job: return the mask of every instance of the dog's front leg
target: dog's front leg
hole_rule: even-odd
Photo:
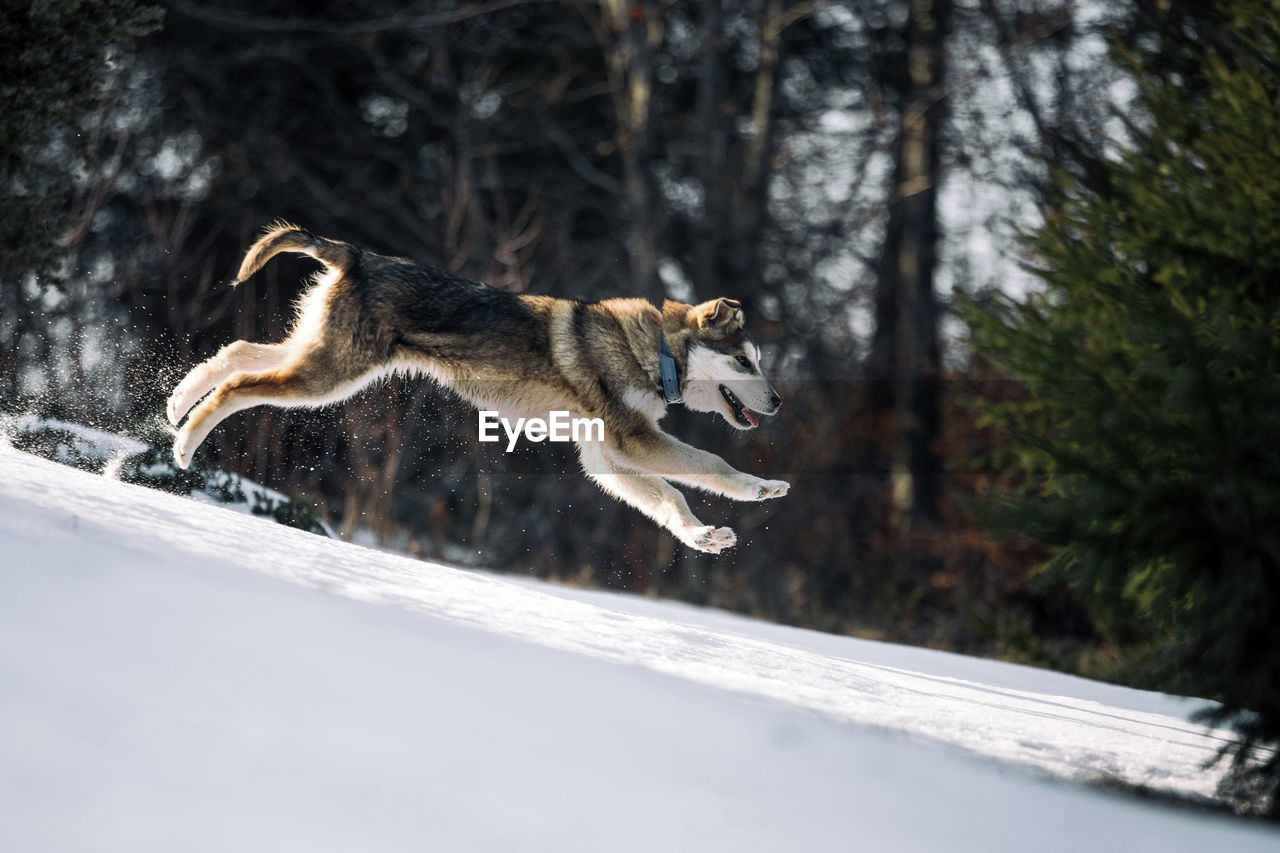
[[[615,462],[628,468],[678,482],[741,501],[759,501],[783,496],[789,491],[789,483],[779,480],[765,480],[735,469],[719,456],[687,444],[657,429],[637,435],[632,435],[624,442],[619,442],[613,447]]]
[[[736,544],[736,535],[730,528],[705,525],[691,512],[683,495],[660,478],[619,469],[609,458],[603,447],[595,443],[582,443],[578,445],[584,471],[607,493],[634,507],[663,527],[671,531],[680,541],[697,550],[710,553],[717,553]]]

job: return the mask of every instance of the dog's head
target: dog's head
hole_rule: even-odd
[[[684,320],[686,335],[686,372],[683,393],[684,405],[694,410],[719,414],[735,428],[746,430],[758,426],[757,414],[773,415],[777,411],[782,401],[761,372],[759,349],[744,332],[744,316],[740,303],[733,299],[720,298],[689,307]]]

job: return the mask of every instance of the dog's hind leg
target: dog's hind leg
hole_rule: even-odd
[[[234,413],[259,405],[267,404],[282,407],[320,407],[347,398],[381,374],[376,365],[366,364],[358,371],[350,361],[346,370],[339,369],[333,358],[326,358],[323,351],[313,351],[305,357],[273,370],[235,373],[217,387],[194,409],[176,436],[173,449],[175,460],[181,468],[187,468],[195,451],[217,424]]]
[[[717,553],[736,544],[736,536],[730,528],[705,525],[692,513],[683,495],[660,478],[623,470],[614,464],[600,444],[583,442],[578,445],[584,471],[607,493],[634,507],[672,533],[684,543],[697,550],[710,553]]]
[[[208,393],[237,372],[260,372],[275,369],[287,359],[291,350],[284,344],[257,344],[239,340],[223,348],[215,355],[193,368],[175,388],[168,400],[166,410],[169,421],[176,426],[197,402]]]

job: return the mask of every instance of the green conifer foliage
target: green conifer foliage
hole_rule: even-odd
[[[117,96],[107,85],[106,74],[118,51],[130,49],[135,39],[157,28],[162,18],[161,9],[130,0],[34,0],[30,2],[9,2],[0,7],[0,276],[9,285],[23,273],[49,265],[54,260],[68,224],[65,199],[75,172],[94,156],[91,119]]]
[[[1057,180],[1061,198],[1028,240],[1032,266],[1045,284],[1043,291],[1017,301],[1004,299],[990,311],[967,307],[976,349],[1030,390],[1030,401],[989,406],[985,415],[1014,441],[1012,463],[1026,489],[996,512],[1002,528],[1035,538],[1055,549],[1048,570],[1067,580],[1091,606],[1100,627],[1138,663],[1147,685],[1217,699],[1223,706],[1204,717],[1233,724],[1244,738],[1234,754],[1239,770],[1260,761],[1272,796],[1280,776],[1280,760],[1255,746],[1280,739],[1280,18],[1269,2],[1243,0],[1217,7],[1227,22],[1212,33],[1198,32],[1173,47],[1195,58],[1194,66],[1174,74],[1152,70],[1151,54],[1116,50],[1140,89],[1125,141],[1104,164],[1107,180],[1087,187],[1064,172]]]

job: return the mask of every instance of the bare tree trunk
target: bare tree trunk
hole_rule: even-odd
[[[759,54],[752,93],[751,119],[751,133],[746,142],[743,157],[742,177],[731,210],[734,216],[733,231],[750,233],[753,238],[763,203],[768,157],[772,145],[773,103],[777,69],[780,57],[779,46],[783,29],[808,12],[808,6],[796,6],[784,15],[780,0],[756,0],[752,11],[756,18]]]
[[[940,431],[938,313],[933,281],[938,237],[937,204],[945,67],[944,49],[951,9],[950,0],[911,0],[909,19],[904,34],[906,67],[905,86],[900,102],[901,129],[895,144],[895,168],[876,296],[876,330],[868,367],[875,401],[883,411],[892,412],[890,456],[894,529],[901,533],[909,529],[912,521],[938,519],[939,462],[933,445]]]
[[[596,30],[605,51],[618,125],[615,140],[623,166],[623,183],[629,223],[626,241],[633,293],[660,301],[665,293],[657,274],[657,242],[661,209],[653,170],[651,108],[653,81],[652,51],[663,41],[663,27],[660,6],[652,0],[602,0],[602,10],[606,32],[601,27]]]
[[[725,89],[722,0],[704,0],[698,83],[698,125],[702,143],[699,176],[703,191],[703,203],[697,244],[694,248],[695,280],[705,293],[721,293],[719,267],[721,242],[725,233],[725,172],[727,156],[727,142],[725,108]]]
[[[705,0],[702,63],[699,70],[698,124],[704,144],[699,177],[704,189],[704,204],[698,243],[694,251],[696,280],[707,296],[731,292],[737,297],[753,297],[762,290],[760,252],[763,231],[767,226],[767,194],[775,128],[775,100],[783,30],[812,13],[813,6],[804,2],[784,9],[781,0],[752,0],[748,12],[755,28],[759,57],[752,79],[749,131],[739,150],[730,155],[731,126],[739,119],[725,80],[723,47],[723,0]]]

